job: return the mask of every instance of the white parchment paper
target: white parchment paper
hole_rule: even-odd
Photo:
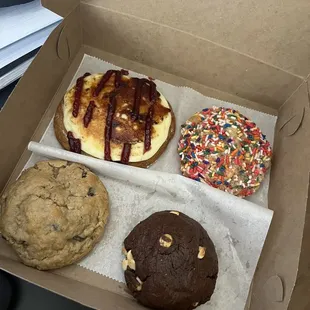
[[[28,165],[33,165],[38,159],[57,158],[81,163],[86,165],[99,175],[108,190],[111,206],[111,215],[103,239],[91,254],[78,264],[83,267],[118,281],[124,282],[123,272],[121,266],[123,257],[121,252],[122,242],[135,225],[153,213],[160,210],[178,210],[197,220],[208,232],[215,245],[219,263],[219,273],[215,291],[211,299],[206,305],[200,306],[201,309],[235,310],[244,309],[249,289],[254,273],[272,217],[272,211],[226,193],[201,183],[193,181],[176,174],[141,169],[107,162],[44,145],[39,143],[31,142],[28,148],[35,153]]]
[[[235,310],[244,309],[249,289],[262,248],[268,231],[273,212],[261,206],[267,206],[267,197],[269,181],[269,177],[266,178],[260,190],[250,199],[254,202],[238,198],[204,184],[182,177],[179,173],[179,160],[177,152],[177,144],[179,137],[180,125],[194,113],[206,107],[221,106],[234,108],[256,122],[272,145],[276,118],[272,116],[229,103],[206,97],[189,88],[176,87],[160,81],[156,81],[158,88],[166,97],[173,108],[176,118],[176,134],[167,149],[157,162],[149,169],[141,169],[103,161],[90,157],[69,152],[62,149],[55,137],[51,122],[39,143],[31,142],[29,148],[33,153],[25,168],[33,165],[39,160],[50,158],[57,158],[79,162],[86,165],[99,175],[109,193],[111,208],[111,215],[103,239],[91,254],[78,264],[83,267],[118,281],[124,282],[123,272],[121,267],[122,255],[121,250],[123,240],[136,224],[156,211],[165,210],[178,210],[199,221],[208,232],[215,245],[219,261],[219,275],[214,293],[210,301],[199,309],[206,309]],[[104,72],[109,69],[117,67],[90,56],[86,54],[70,86],[74,84],[77,77],[82,75],[86,72]],[[130,72],[131,76],[141,76],[135,73]]]

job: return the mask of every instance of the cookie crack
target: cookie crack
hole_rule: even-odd
[[[69,210],[68,206],[66,204],[62,205],[60,204],[49,196],[48,197],[36,194],[34,194],[32,195],[40,199],[45,200],[49,200],[53,202],[56,206],[60,208],[64,208],[68,210]]]
[[[69,188],[69,192],[68,199],[70,197],[79,198],[83,198],[87,197],[87,193],[86,195],[76,195],[72,193],[70,189]]]
[[[82,176],[80,177],[85,178],[87,177],[87,172],[89,172],[85,169],[81,167],[78,168],[82,171]]]
[[[52,168],[53,177],[56,179],[58,177],[59,173],[60,170],[66,168],[67,166],[68,165],[63,165],[59,167],[55,167],[54,165],[49,162],[48,161],[48,165]]]

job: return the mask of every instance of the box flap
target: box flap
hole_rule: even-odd
[[[42,5],[46,8],[63,17],[67,16],[70,12],[74,10],[76,6],[80,3],[80,0],[41,0]]]
[[[307,142],[310,138],[310,114],[307,82],[304,82],[279,111],[274,148],[274,154],[269,193],[269,207],[275,211],[270,230],[258,266],[254,281],[253,290],[250,309],[257,310],[263,309],[268,310],[299,309],[308,309],[301,307],[297,296],[309,289],[305,287],[310,282],[309,263],[309,246],[305,245],[309,242],[308,209],[310,205],[308,201],[310,161],[310,148]],[[303,304],[307,305],[310,301],[308,292],[303,298]]]
[[[1,135],[0,156],[0,193],[10,175],[17,163],[23,151],[26,147],[38,124],[61,82],[73,58],[77,52],[82,42],[78,10],[75,10],[53,31],[24,75],[19,82],[0,113],[0,131]]]
[[[310,187],[309,185],[308,193],[308,197],[307,208],[305,216],[305,220],[304,229],[301,247],[301,251],[297,277],[294,289],[293,288],[292,298],[288,310],[302,309],[310,309],[310,299],[309,295],[310,283],[310,268],[309,270],[310,262],[310,244],[309,240],[310,232]],[[309,178],[309,184],[310,182],[310,176]]]
[[[208,40],[166,25],[152,22],[148,20],[110,10],[103,7],[94,6],[82,1],[81,6],[81,13],[83,20],[83,39],[85,44],[161,70],[228,93],[278,109],[297,88],[302,83],[303,79],[287,72],[266,64],[261,61],[245,55]]]
[[[264,63],[301,77],[307,77],[310,70],[310,59],[308,55],[310,47],[310,40],[309,36],[310,26],[309,19],[310,1],[306,0],[283,0],[279,1],[269,0],[260,1],[254,0],[245,0],[228,1],[224,0],[212,1],[190,0],[192,1],[168,0],[163,1],[145,0],[126,1],[120,0],[84,0],[82,2],[105,8],[109,10],[149,21],[159,26],[163,25],[186,32],[258,60]]]

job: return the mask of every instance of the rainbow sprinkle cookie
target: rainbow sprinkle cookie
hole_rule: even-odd
[[[211,108],[207,108],[193,115],[181,128],[181,137],[178,146],[178,151],[181,161],[181,170],[184,176],[200,181],[240,197],[244,197],[252,195],[259,187],[271,163],[272,150],[270,144],[255,123],[251,121],[235,110],[216,107]]]

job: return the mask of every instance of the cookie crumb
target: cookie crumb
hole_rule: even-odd
[[[179,212],[177,211],[170,211],[171,214],[174,214],[179,216]]]

